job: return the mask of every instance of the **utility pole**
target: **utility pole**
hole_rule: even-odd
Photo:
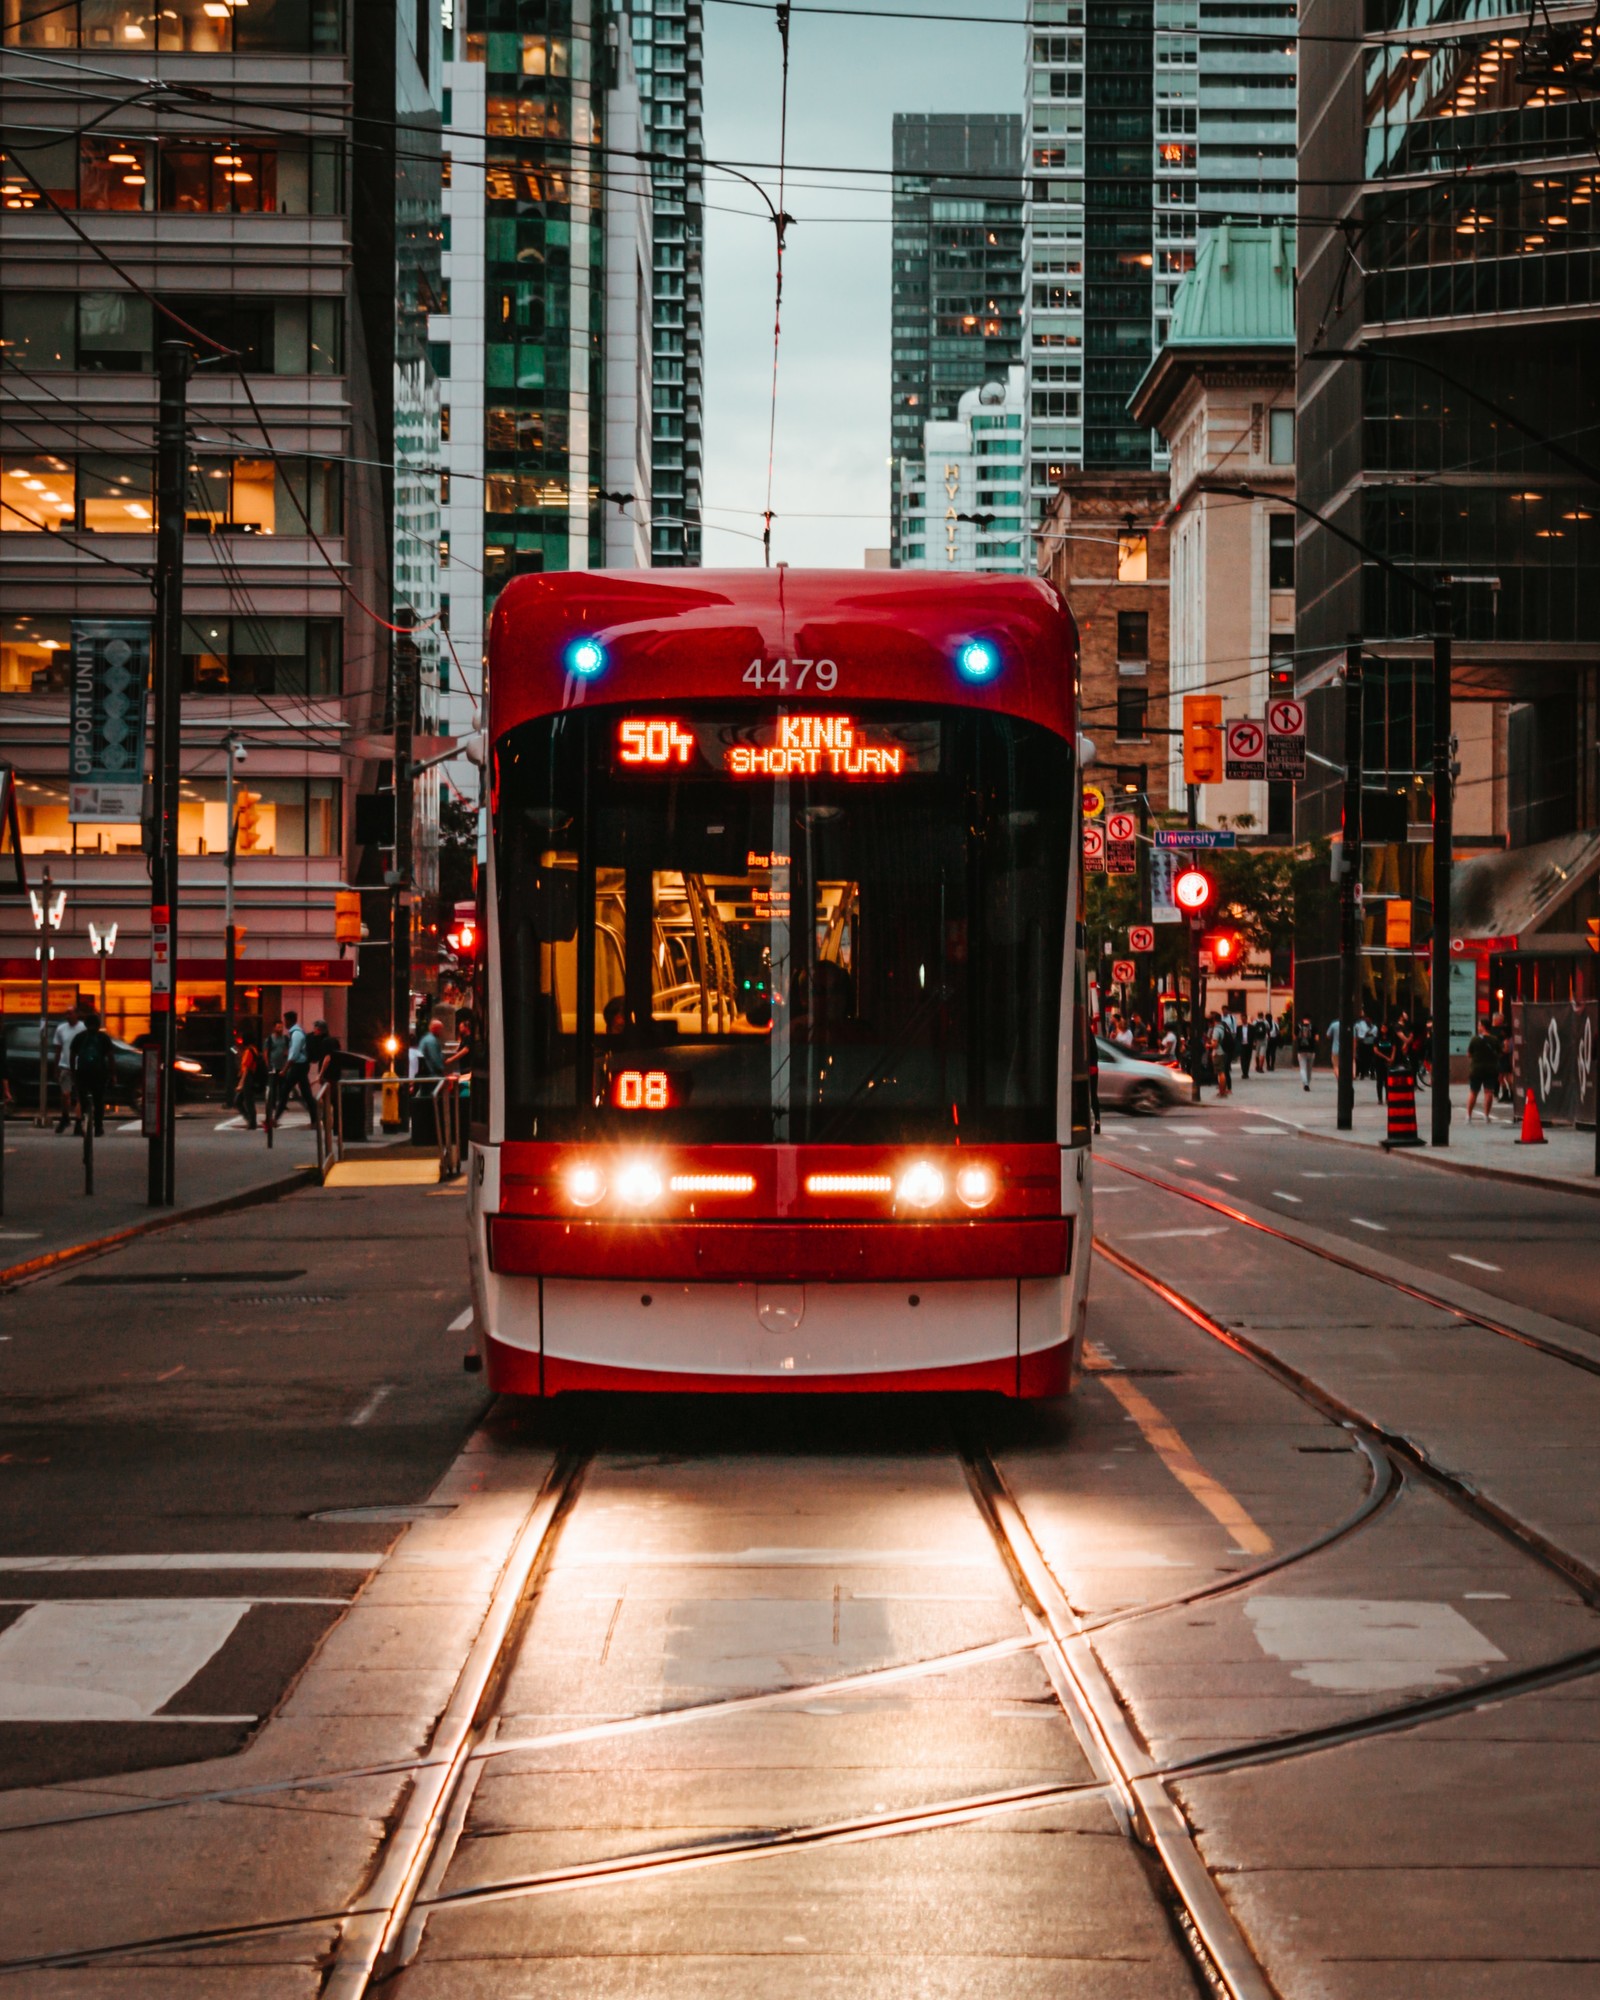
[[[393,764],[395,853],[391,887],[391,1037],[409,1037],[411,968],[411,892],[414,861],[413,848],[414,779],[413,744],[419,691],[420,655],[409,628],[414,624],[414,614],[406,609],[396,613],[396,623],[408,629],[395,633],[392,653],[394,745]]]
[[[1188,1072],[1198,1084],[1204,1060],[1204,1030],[1201,1008],[1201,976],[1200,957],[1203,922],[1201,916],[1192,914],[1188,918],[1190,1009],[1188,1049]],[[1198,828],[1198,786],[1187,784],[1187,824],[1191,832]]]
[[[225,983],[223,1078],[226,1096],[232,1097],[235,1078],[234,1046],[236,1027],[236,973],[237,943],[234,900],[237,841],[235,783],[235,770],[240,747],[238,739],[231,731],[224,742],[227,841],[225,856]]]
[[[1450,914],[1453,836],[1453,721],[1451,684],[1453,620],[1451,579],[1443,578],[1436,583],[1433,598],[1433,926],[1431,954],[1432,1038],[1431,1144],[1448,1148],[1450,1137],[1449,1043]]]
[[[1340,1035],[1337,1078],[1337,1130],[1353,1130],[1355,1049],[1354,1028],[1360,992],[1362,835],[1363,670],[1360,638],[1353,634],[1348,642],[1345,667],[1343,838],[1341,844],[1340,910]]]
[[[151,1025],[158,1058],[156,1119],[148,1140],[147,1200],[151,1206],[172,1206],[175,1201],[175,992],[178,955],[178,839],[184,538],[186,530],[186,390],[193,359],[190,347],[182,341],[163,341],[159,349],[159,401],[157,435],[157,519],[153,677],[154,715],[149,849],[151,882]]]
[[[38,952],[40,972],[39,1051],[38,1099],[35,1123],[40,1129],[48,1125],[49,992],[51,963],[55,954],[50,935],[61,927],[66,899],[66,890],[55,890],[47,864],[43,870],[40,890],[30,897],[35,926],[39,934]],[[62,1106],[65,1110],[65,1081],[61,1080]]]
[[[1141,764],[1138,768],[1137,810],[1139,831],[1139,861],[1138,890],[1139,922],[1147,927],[1151,924],[1153,912],[1152,855],[1150,840],[1148,785],[1149,764]],[[1161,1024],[1155,1019],[1154,986],[1154,952],[1134,955],[1138,972],[1136,1006],[1146,1025],[1153,1051],[1159,1048]]]

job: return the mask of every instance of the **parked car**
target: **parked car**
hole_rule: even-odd
[[[1137,1114],[1160,1113],[1171,1105],[1196,1102],[1199,1093],[1192,1079],[1176,1066],[1140,1058],[1097,1035],[1096,1042],[1099,1064],[1099,1096],[1102,1109],[1112,1108]]]
[[[37,1017],[22,1016],[5,1021],[2,1029],[5,1073],[15,1105],[32,1108],[38,1103],[39,1035]],[[111,1103],[137,1107],[141,1097],[143,1060],[141,1050],[113,1036],[113,1075],[110,1093]],[[51,1017],[48,1030],[52,1045],[47,1103],[57,1103],[59,1094],[55,1072],[53,1038],[61,1017]]]

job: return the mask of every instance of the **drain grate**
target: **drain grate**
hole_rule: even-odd
[[[280,1293],[275,1294],[245,1295],[228,1300],[227,1304],[253,1308],[264,1308],[287,1305],[319,1305],[342,1302],[345,1295],[333,1294]]]

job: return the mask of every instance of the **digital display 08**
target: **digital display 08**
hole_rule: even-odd
[[[672,1108],[681,1100],[670,1073],[662,1070],[623,1069],[614,1073],[611,1079],[609,1098],[614,1108],[626,1111],[662,1111]]]
[[[667,717],[627,717],[616,723],[613,764],[619,773],[712,776],[752,779],[792,777],[856,780],[890,780],[939,769],[940,732],[938,723],[866,720],[847,714],[778,714],[758,720],[713,721]]]

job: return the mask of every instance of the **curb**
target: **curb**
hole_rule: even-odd
[[[1590,1199],[1600,1199],[1600,1177],[1587,1180],[1534,1175],[1507,1168],[1494,1167],[1440,1157],[1426,1147],[1418,1151],[1384,1152],[1385,1159],[1405,1158],[1418,1165],[1476,1178],[1491,1180],[1542,1190],[1551,1190]],[[1347,1150],[1362,1145],[1362,1141],[1304,1127],[1280,1114],[1262,1112],[1261,1117],[1274,1119],[1300,1138],[1339,1146]],[[1380,1144],[1367,1149],[1375,1153],[1383,1149]]]
[[[126,1243],[186,1222],[198,1221],[272,1201],[300,1187],[316,1185],[314,1167],[307,1165],[286,1176],[217,1200],[176,1209],[94,1239],[41,1254],[0,1270],[0,1288],[9,1288],[76,1261],[104,1253]]]

